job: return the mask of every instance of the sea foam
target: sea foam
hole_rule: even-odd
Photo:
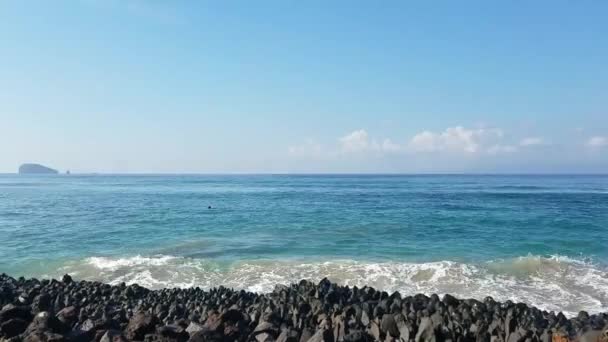
[[[165,255],[145,256],[138,255],[130,257],[90,257],[82,260],[69,262],[58,269],[52,276],[69,273],[80,279],[104,281],[113,284],[123,282],[130,284],[135,283],[153,289],[168,287],[196,287],[209,288],[221,285],[256,292],[269,292],[278,284],[289,284],[304,279],[318,281],[325,277],[340,284],[361,287],[367,285],[389,292],[399,291],[403,294],[425,293],[450,294],[460,297],[481,298],[491,296],[500,301],[510,300],[527,303],[546,310],[562,311],[569,316],[581,310],[592,312],[608,311],[608,270],[587,261],[558,256],[544,257],[531,255],[510,259],[474,264],[451,261],[442,261],[421,263],[401,262],[372,262],[348,260],[315,261],[303,260],[257,260],[241,261],[223,264],[213,260],[188,258]]]

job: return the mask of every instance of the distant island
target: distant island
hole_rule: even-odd
[[[54,169],[38,164],[28,163],[20,165],[18,173],[21,174],[58,174],[58,171]]]

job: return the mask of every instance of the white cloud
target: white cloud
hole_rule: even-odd
[[[365,129],[357,129],[335,138],[321,141],[307,140],[302,144],[289,147],[289,156],[299,156],[290,159],[288,166],[294,168],[297,162],[303,162],[303,167],[321,170],[353,171],[428,172],[467,172],[471,171],[494,172],[546,172],[562,166],[569,168],[565,172],[578,172],[582,170],[605,170],[606,160],[598,157],[608,148],[608,135],[589,136],[582,133],[579,137],[583,143],[573,144],[565,140],[558,145],[552,142],[553,137],[537,135],[533,132],[523,135],[518,131],[510,133],[497,128],[480,126],[468,127],[459,125],[435,130],[421,130],[415,134],[392,140],[384,136],[375,136]],[[580,168],[578,160],[586,164]]]
[[[438,150],[441,148],[439,138],[435,133],[428,131],[424,131],[417,134],[411,139],[409,146],[414,150],[419,151],[429,152]]]
[[[385,139],[383,142],[381,147],[383,151],[396,152],[401,150],[403,148],[398,144],[394,143],[389,139]]]
[[[601,136],[593,136],[595,137],[591,137],[587,142],[587,146],[597,148],[597,147],[601,147],[608,146],[608,138]]]
[[[480,158],[505,154],[514,154],[532,146],[549,145],[545,138],[538,136],[529,136],[518,141],[507,135],[500,128],[467,128],[463,126],[453,126],[441,131],[435,131],[425,130],[418,133],[402,144],[387,138],[381,139],[372,138],[368,132],[364,129],[355,130],[337,139],[337,144],[322,145],[312,140],[308,140],[303,144],[289,147],[289,154],[293,156],[300,156],[322,158],[326,159],[345,158],[356,155],[367,156],[376,155],[381,156],[390,154],[413,157],[419,156],[425,160],[432,156],[425,157],[421,154],[438,154],[441,160],[447,160],[464,156],[475,158]],[[608,139],[604,137],[593,137],[588,142],[588,146],[608,146]]]
[[[384,139],[382,143],[370,138],[366,130],[362,129],[352,132],[338,139],[341,151],[346,152],[364,152],[368,151],[385,152],[395,152],[401,150],[401,146],[393,142],[389,139]]]
[[[460,126],[446,128],[443,132],[438,132],[424,131],[415,135],[410,141],[408,146],[412,151],[419,152],[433,152],[440,151],[457,152],[469,154],[484,152],[496,153],[498,150],[496,141],[502,140],[503,132],[499,129],[487,129],[483,128],[477,129],[468,129]]]
[[[544,139],[540,137],[528,137],[521,140],[519,145],[522,146],[531,146],[544,145],[545,143]]]
[[[371,147],[368,134],[365,130],[361,129],[352,132],[349,134],[339,139],[342,150],[349,152],[355,152],[365,150]]]

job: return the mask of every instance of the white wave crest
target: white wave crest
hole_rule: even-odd
[[[509,300],[530,304],[546,310],[562,311],[569,316],[581,310],[592,312],[608,311],[608,272],[604,269],[587,262],[558,256],[551,257],[529,256],[506,260],[499,260],[477,265],[448,261],[420,263],[394,262],[367,262],[348,260],[337,260],[318,262],[292,260],[288,261],[255,260],[221,264],[212,260],[186,258],[162,255],[148,257],[138,256],[120,258],[94,257],[68,263],[58,269],[56,275],[68,272],[77,278],[101,281],[116,284],[121,282],[134,283],[154,289],[169,287],[196,287],[209,288],[221,285],[256,292],[269,292],[278,284],[289,284],[304,279],[318,281],[325,277],[340,284],[360,287],[366,285],[389,292],[398,291],[404,294],[425,293],[450,294],[465,298],[481,298],[491,296],[500,301]]]

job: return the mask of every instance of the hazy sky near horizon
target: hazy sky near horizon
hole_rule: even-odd
[[[22,162],[36,162],[72,172],[150,172],[155,173],[258,172],[608,172],[608,1],[533,1],[158,1],[110,0],[34,1],[0,1],[0,172],[14,172]]]

